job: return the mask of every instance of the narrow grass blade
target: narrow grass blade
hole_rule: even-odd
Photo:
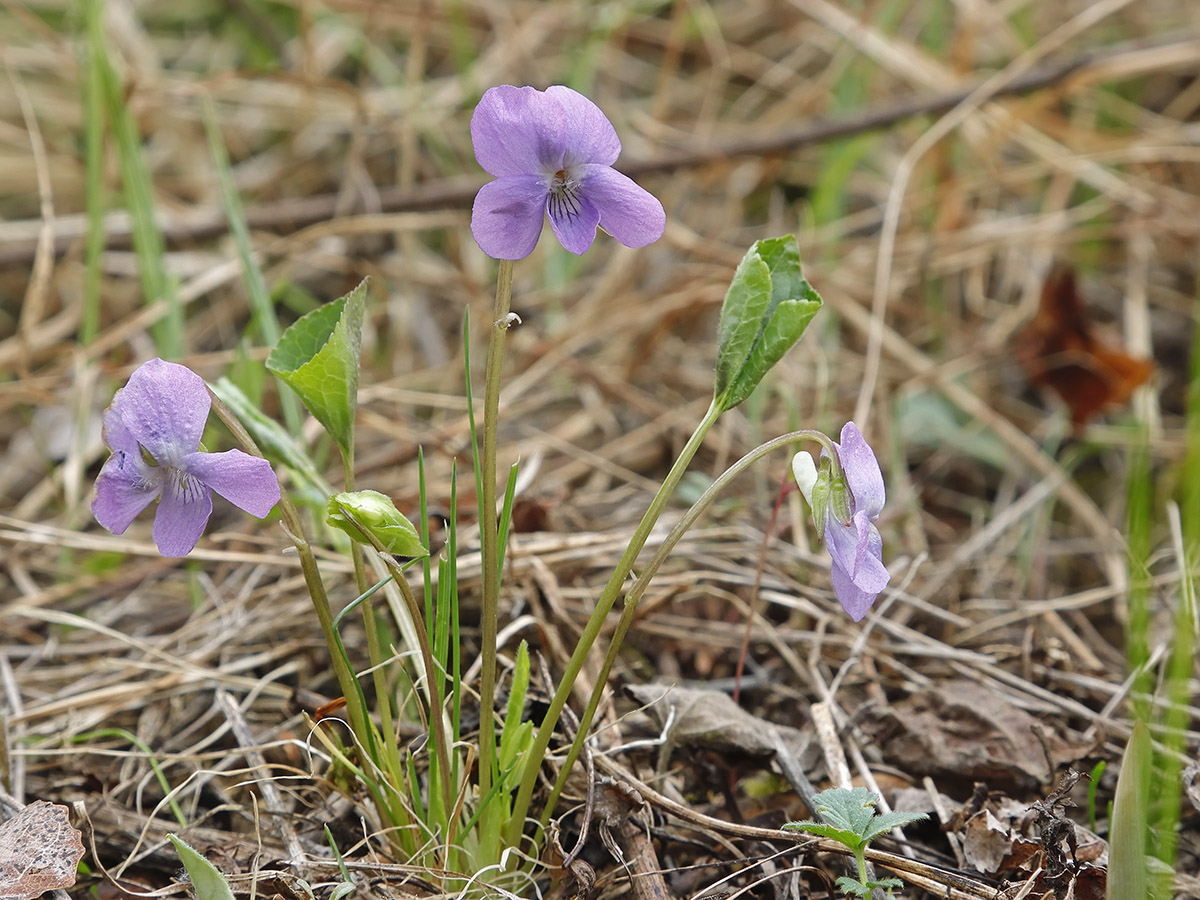
[[[212,99],[205,97],[203,118],[212,156],[215,164],[226,214],[242,265],[244,279],[250,300],[253,318],[263,344],[269,347],[275,346],[282,332],[275,313],[273,303],[260,267],[255,257],[243,208],[234,180],[226,146],[221,133]],[[293,435],[300,435],[303,416],[298,398],[280,378],[276,376],[282,414],[288,430]]]
[[[185,346],[183,310],[173,281],[167,273],[165,244],[155,218],[151,177],[142,149],[142,135],[125,99],[123,86],[109,59],[101,16],[102,0],[88,0],[89,10],[89,51],[102,84],[104,104],[116,141],[126,203],[131,221],[133,242],[145,300],[148,304],[163,300],[167,305],[167,315],[155,325],[153,331],[158,352],[165,357],[177,359],[183,356]]]
[[[1109,834],[1109,862],[1106,897],[1110,900],[1129,900],[1135,898],[1148,897],[1147,859],[1148,825],[1148,795],[1152,750],[1149,731],[1145,722],[1139,719],[1135,724],[1119,773]]]

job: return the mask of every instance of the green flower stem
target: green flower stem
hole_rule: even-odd
[[[479,503],[482,577],[479,776],[479,796],[487,796],[491,788],[495,758],[494,707],[499,586],[500,575],[496,502],[496,456],[500,384],[504,345],[509,323],[513,269],[513,261],[501,260],[498,267],[496,295],[486,363],[484,410],[484,438],[481,463],[482,487]]]
[[[339,686],[346,700],[352,731],[364,747],[370,746],[369,721],[361,701],[355,678],[344,656],[339,650],[339,643],[327,594],[314,554],[305,536],[302,521],[287,492],[281,491],[280,508],[285,528],[298,553],[304,578],[331,656]],[[213,410],[247,452],[255,456],[264,457],[257,445],[237,418],[212,390],[208,388]]]
[[[551,737],[577,677],[645,543],[671,495],[708,432],[724,410],[714,400],[678,457],[652,501],[598,601],[581,635],[543,720],[525,757],[520,787],[505,837],[505,845],[517,847],[537,780]]]
[[[716,479],[676,524],[648,562],[625,597],[623,611],[612,637],[588,705],[581,718],[575,739],[561,768],[541,819],[542,828],[547,824],[573,765],[581,752],[610,673],[625,635],[633,622],[637,606],[653,578],[687,531],[730,483],[760,459],[782,446],[804,439],[814,440],[825,446],[829,440],[823,433],[806,429],[787,434],[760,445],[737,461]]]
[[[367,641],[377,708],[379,714],[383,740],[382,752],[385,759],[377,761],[382,768],[386,767],[393,785],[401,782],[403,770],[395,737],[395,729],[392,706],[392,698],[387,682],[383,650],[373,606],[370,602],[365,602],[361,609]],[[354,431],[352,426],[346,448],[342,452],[345,492],[355,491],[354,459],[355,455]],[[350,549],[359,594],[366,593],[370,586],[368,582],[362,546],[351,540]]]

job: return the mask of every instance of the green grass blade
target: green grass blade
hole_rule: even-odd
[[[85,138],[85,205],[87,221],[84,256],[85,268],[83,287],[84,303],[79,332],[79,342],[86,347],[98,336],[100,324],[100,294],[101,276],[100,263],[104,248],[104,138],[106,122],[104,96],[104,71],[103,58],[97,50],[97,45],[103,42],[99,0],[91,0],[86,5],[87,52],[86,56],[87,76],[83,94]]]
[[[278,341],[282,331],[275,314],[273,303],[260,267],[256,261],[242,204],[235,184],[226,146],[220,131],[215,109],[211,98],[205,97],[203,120],[212,156],[215,165],[226,215],[241,261],[244,279],[250,299],[253,319],[263,343],[268,347],[274,347]],[[285,422],[291,434],[299,435],[304,421],[298,398],[280,378],[276,376],[281,408]]]
[[[176,360],[184,355],[185,345],[183,310],[173,280],[167,275],[165,243],[155,218],[151,176],[142,149],[142,138],[137,122],[125,101],[124,88],[108,57],[101,15],[101,0],[89,0],[89,49],[101,81],[104,103],[116,142],[126,204],[131,220],[132,238],[145,300],[148,304],[163,300],[167,306],[166,316],[154,325],[153,332],[158,353]]]
[[[1129,900],[1148,896],[1146,847],[1148,840],[1148,809],[1149,777],[1152,758],[1152,750],[1149,730],[1145,722],[1139,719],[1135,724],[1119,773],[1109,834],[1109,862],[1106,897],[1110,900]]]

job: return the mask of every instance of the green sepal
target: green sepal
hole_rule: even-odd
[[[723,304],[718,329],[718,347],[714,396],[722,412],[738,405],[750,395],[765,375],[799,339],[822,304],[821,298],[802,275],[797,242],[793,235],[757,241],[738,266]]]
[[[844,475],[840,470],[830,475],[829,501],[834,517],[844,525],[849,525],[851,520],[851,513],[850,496]]]
[[[356,541],[369,544],[379,550],[395,556],[410,558],[422,558],[428,556],[428,551],[422,544],[417,530],[407,518],[397,510],[391,499],[378,491],[364,490],[355,492],[341,492],[330,497],[327,508],[327,522],[343,531]]]
[[[352,446],[360,363],[361,336],[368,282],[364,280],[350,293],[303,316],[285,331],[268,357],[265,365],[298,394],[311,413],[322,425],[345,454]]]
[[[823,457],[820,461],[817,478],[811,492],[811,505],[813,513],[813,518],[818,540],[823,540],[827,514],[831,504],[832,484],[832,472],[831,463],[828,457]]]

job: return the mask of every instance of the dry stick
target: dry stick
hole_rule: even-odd
[[[942,114],[962,104],[988,82],[977,86],[928,96],[889,100],[886,107],[829,119],[816,119],[799,126],[762,137],[715,142],[702,148],[666,150],[651,159],[627,161],[621,170],[633,177],[702,166],[736,157],[777,155],[802,147],[883,128],[913,116]],[[1149,42],[1130,42],[1079,55],[1069,60],[1032,69],[989,91],[988,100],[1024,93],[1061,83],[1072,77],[1101,76],[1110,69],[1115,77],[1130,77],[1144,71],[1156,70],[1200,51],[1200,39]],[[474,175],[463,175],[409,187],[383,188],[378,195],[381,211],[390,212],[461,208],[469,205],[484,180]],[[328,194],[261,204],[248,209],[246,219],[250,228],[287,233],[332,218],[337,212],[338,195]],[[184,221],[160,222],[167,245],[192,242],[225,234],[229,224],[222,210],[214,208],[190,212]],[[18,229],[36,229],[39,225],[16,222],[0,232],[0,266],[28,263],[36,251],[36,239],[23,236]],[[53,251],[60,256],[83,236],[85,224],[82,216],[63,216],[57,220]],[[129,245],[131,226],[118,215],[105,223],[109,248]]]
[[[304,862],[304,852],[278,789],[271,777],[267,763],[238,704],[228,692],[222,689],[216,689],[216,700],[230,725],[237,741],[244,748],[243,755],[253,768],[265,772],[259,784],[266,807],[274,817],[292,863],[298,865]]]

